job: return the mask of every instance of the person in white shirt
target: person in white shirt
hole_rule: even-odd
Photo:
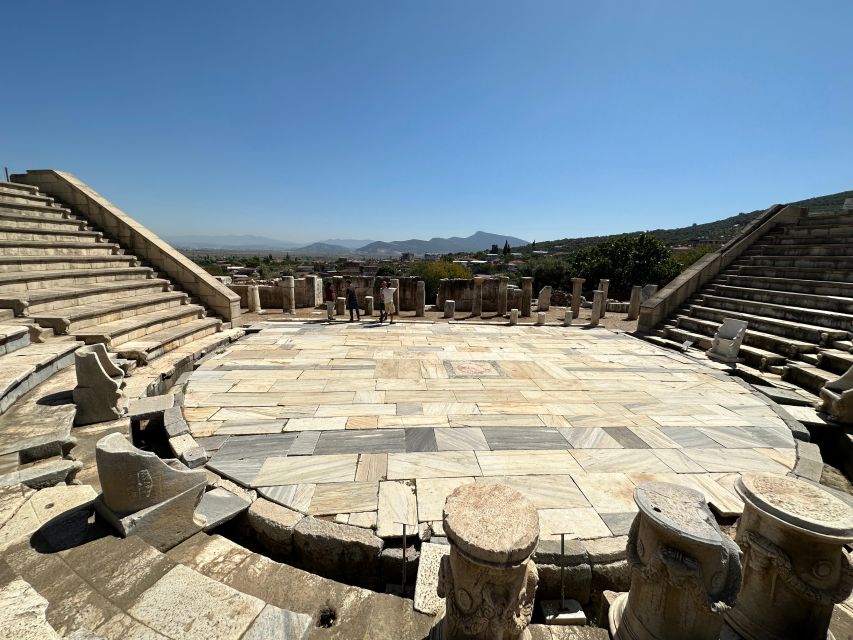
[[[394,304],[394,295],[396,288],[387,287],[387,280],[383,280],[380,292],[385,309],[385,312],[390,324],[394,324],[394,314],[396,310]],[[382,316],[380,316],[380,324],[382,321]]]

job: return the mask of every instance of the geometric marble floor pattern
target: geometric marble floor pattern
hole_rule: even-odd
[[[755,471],[786,473],[794,466],[794,443],[789,429],[764,398],[721,371],[624,334],[601,328],[473,325],[420,322],[388,324],[269,322],[205,363],[191,375],[186,391],[184,414],[196,439],[209,451],[209,468],[290,508],[358,526],[376,528],[379,536],[395,537],[428,525],[439,536],[445,497],[462,483],[501,482],[525,494],[538,509],[543,539],[565,531],[580,539],[626,534],[634,513],[633,487],[650,480],[677,482],[702,491],[714,511],[727,517],[739,514],[744,506],[732,489],[739,473]]]

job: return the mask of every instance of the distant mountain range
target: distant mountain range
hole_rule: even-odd
[[[329,239],[302,246],[298,243],[283,241],[252,235],[235,235],[213,236],[194,235],[174,236],[166,240],[179,249],[187,249],[281,251],[287,251],[294,254],[307,256],[362,255],[380,257],[395,257],[407,252],[422,255],[426,253],[456,253],[489,250],[494,243],[502,249],[507,240],[513,248],[527,245],[528,241],[514,237],[479,231],[467,237],[433,238],[429,240],[414,239],[388,242],[365,240],[343,239]]]

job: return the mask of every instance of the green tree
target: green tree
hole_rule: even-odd
[[[421,261],[415,263],[410,270],[410,274],[419,278],[425,282],[426,300],[435,300],[438,291],[439,281],[444,278],[471,278],[472,274],[468,269],[463,266],[449,262],[439,261]]]
[[[507,239],[505,242],[503,249],[503,255],[506,256],[510,253],[511,253],[511,249]]]

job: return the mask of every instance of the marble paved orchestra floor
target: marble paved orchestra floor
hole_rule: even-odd
[[[539,509],[543,538],[565,531],[581,538],[626,534],[634,513],[633,486],[648,480],[674,481],[700,490],[718,514],[733,517],[743,508],[732,487],[739,473],[753,471],[788,472],[794,465],[794,444],[789,429],[759,395],[718,369],[605,328],[414,323],[376,324],[267,323],[193,372],[186,390],[185,414],[193,434],[210,453],[210,468],[292,509],[382,531],[428,523],[440,535],[442,504],[453,488],[468,482],[502,482],[525,494]]]

